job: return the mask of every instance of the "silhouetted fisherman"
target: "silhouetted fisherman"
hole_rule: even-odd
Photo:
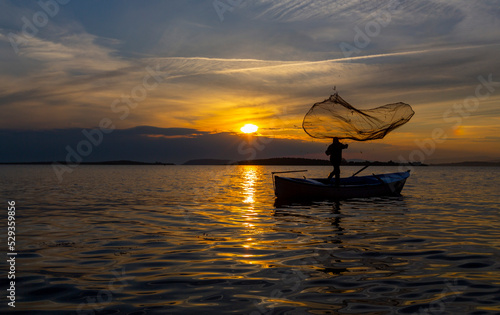
[[[328,147],[325,153],[330,156],[330,161],[333,167],[333,170],[328,177],[328,181],[329,180],[335,175],[335,186],[339,187],[340,183],[340,164],[342,160],[342,150],[348,148],[348,144],[342,144],[337,137],[334,137],[333,140],[332,144]]]

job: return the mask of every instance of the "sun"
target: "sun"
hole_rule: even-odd
[[[253,124],[247,124],[240,128],[240,130],[244,133],[253,133],[257,131],[259,127]]]

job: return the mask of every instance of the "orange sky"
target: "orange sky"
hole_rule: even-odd
[[[305,1],[301,10],[295,9],[294,1],[265,1],[259,4],[248,3],[220,15],[209,3],[205,11],[189,3],[172,13],[168,4],[125,7],[112,0],[100,8],[72,2],[63,8],[31,37],[24,33],[23,17],[31,17],[41,9],[36,4],[2,3],[2,12],[11,12],[0,17],[0,90],[1,124],[4,129],[44,130],[58,128],[93,128],[104,118],[111,118],[118,129],[145,125],[166,128],[191,128],[205,132],[237,132],[246,123],[258,124],[260,136],[313,141],[301,129],[302,119],[313,103],[327,99],[335,85],[343,98],[361,110],[396,102],[406,102],[414,108],[415,115],[408,124],[366,147],[390,148],[382,158],[390,159],[396,154],[408,155],[440,128],[447,139],[439,143],[433,140],[437,150],[428,156],[428,160],[467,159],[500,160],[500,65],[497,57],[500,19],[485,2],[473,6],[465,0],[445,4],[432,0],[425,6],[402,4],[392,7],[382,1],[373,1],[365,6],[325,1]],[[99,10],[112,9],[113,15],[107,16]]]

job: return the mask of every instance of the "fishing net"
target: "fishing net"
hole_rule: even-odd
[[[414,114],[411,106],[402,102],[384,105],[376,108],[361,111],[355,108],[335,93],[330,98],[318,103],[314,104],[305,116],[303,122],[303,128],[306,133],[312,137],[317,138],[330,138],[337,137],[340,139],[350,139],[360,141],[364,141],[378,139],[382,139],[386,134],[408,122]]]

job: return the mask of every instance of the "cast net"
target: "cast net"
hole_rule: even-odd
[[[337,137],[340,139],[350,139],[360,141],[364,141],[378,139],[382,139],[386,134],[408,122],[414,114],[410,105],[402,102],[384,105],[376,108],[365,110],[359,110],[355,108],[336,93],[326,100],[314,104],[305,116],[302,125],[305,132],[312,137],[317,138],[330,138]]]

